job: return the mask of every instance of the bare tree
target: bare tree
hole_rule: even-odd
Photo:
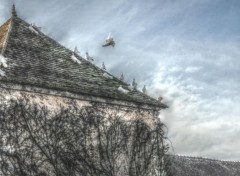
[[[166,167],[166,155],[168,148],[165,141],[164,125],[159,121],[152,127],[146,124],[141,118],[136,118],[139,120],[123,120],[124,118],[108,111],[96,103],[95,105],[78,108],[74,102],[67,108],[62,106],[59,111],[55,112],[46,107],[31,103],[27,97],[16,100],[12,100],[7,104],[0,104],[0,175],[9,176],[109,176],[164,176]]]

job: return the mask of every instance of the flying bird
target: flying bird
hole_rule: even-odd
[[[112,46],[113,48],[115,45],[115,43],[113,37],[112,38],[111,34],[110,32],[106,40],[105,44],[102,45],[102,47]]]

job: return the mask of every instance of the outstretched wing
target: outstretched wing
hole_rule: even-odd
[[[111,33],[112,32],[110,32],[107,38],[108,41],[110,38],[112,38]]]

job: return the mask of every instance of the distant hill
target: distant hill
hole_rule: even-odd
[[[171,164],[169,174],[171,176],[240,176],[240,162],[226,161],[217,160],[198,157],[175,156],[173,156],[172,154],[170,157],[170,162]]]

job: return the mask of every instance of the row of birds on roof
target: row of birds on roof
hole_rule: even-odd
[[[106,47],[110,46],[114,47],[115,46],[115,42],[112,35],[111,34],[110,32],[109,34],[105,41],[105,44],[102,45],[102,47]],[[132,84],[129,85],[129,89],[135,91],[133,90],[137,90],[137,84],[135,80],[136,79],[133,79]],[[84,57],[87,61],[92,62],[94,61],[93,57],[90,56],[88,52],[86,52]],[[35,28],[37,28],[39,30],[41,30],[41,27],[38,27],[33,24],[30,24],[29,29],[33,31],[34,32],[38,32],[34,30],[36,29]],[[80,56],[80,53],[76,46],[73,53],[76,54]],[[147,95],[147,90],[145,84],[142,90],[143,93]],[[106,71],[106,67],[104,63],[103,61],[101,69]],[[123,72],[119,78],[121,81],[125,81],[124,80]],[[160,96],[158,99],[159,102],[161,102],[163,98]]]
[[[110,46],[114,47],[115,46],[115,42],[111,34],[110,32],[105,42],[106,43],[102,45],[102,47],[106,47]],[[129,89],[135,91],[133,90],[137,90],[137,84],[134,78],[132,82],[129,86]],[[90,56],[88,52],[86,52],[84,57],[87,61],[91,62],[94,61],[93,57]],[[147,90],[145,84],[143,88],[142,87],[142,92],[147,95]],[[101,68],[102,70],[106,71],[106,67],[103,61]],[[74,52],[76,54],[80,55],[80,53],[77,48],[78,47],[75,47]],[[121,81],[124,81],[124,77],[123,72],[119,78]],[[159,102],[161,102],[163,98],[160,96],[158,99]]]

